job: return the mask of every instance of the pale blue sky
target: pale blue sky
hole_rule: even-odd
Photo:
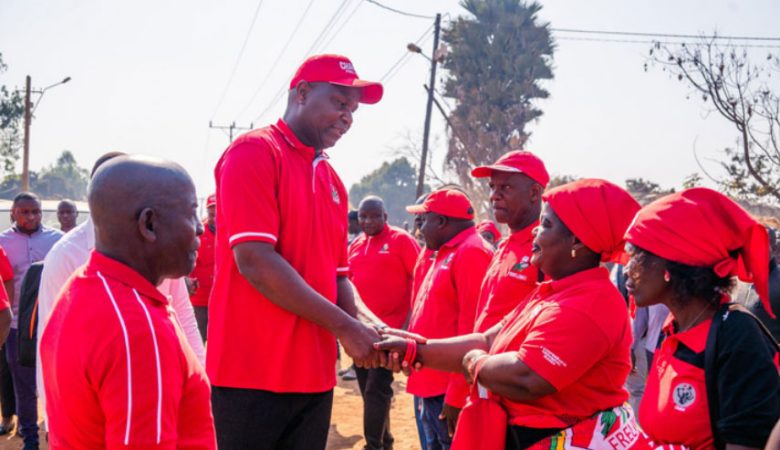
[[[258,4],[257,0],[215,1],[204,0],[111,2],[92,0],[0,0],[0,49],[10,70],[0,77],[0,83],[21,88],[28,73],[39,88],[71,75],[73,81],[48,91],[33,120],[31,168],[50,164],[63,149],[71,149],[80,163],[88,168],[101,153],[112,150],[159,155],[182,163],[195,178],[201,197],[213,190],[212,168],[228,141],[223,132],[208,129],[208,122],[265,125],[283,113],[283,102],[271,105],[268,113],[256,120],[282,86],[286,86],[293,72],[342,0],[316,1],[277,66],[272,66],[309,0],[264,0],[233,81],[219,109],[215,111]],[[559,40],[555,60],[555,79],[549,86],[551,98],[539,104],[546,114],[529,129],[534,133],[527,148],[543,157],[551,173],[608,178],[621,184],[626,178],[643,177],[667,186],[679,186],[685,176],[699,170],[692,153],[695,144],[701,159],[717,158],[723,147],[733,144],[735,131],[717,115],[706,117],[700,100],[685,100],[686,88],[660,71],[643,72],[648,46]],[[554,27],[693,34],[717,32],[726,35],[778,36],[779,0],[626,1],[614,0],[543,0],[542,18]],[[376,106],[362,105],[351,130],[329,154],[347,187],[391,157],[405,134],[421,135],[429,63],[418,55],[412,55],[386,84],[385,99]],[[379,80],[404,53],[406,44],[417,39],[432,22],[397,15],[362,0],[345,0],[345,11],[316,52],[339,52],[351,57],[361,77]],[[428,16],[438,12],[454,17],[463,13],[456,0],[405,1],[383,0],[387,5]],[[443,135],[445,122],[436,113],[433,118],[434,134]],[[445,138],[433,150],[437,162],[444,156]],[[265,77],[269,78],[252,103],[248,102]],[[422,47],[429,53],[432,42],[428,38]]]

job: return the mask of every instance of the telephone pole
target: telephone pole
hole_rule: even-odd
[[[25,96],[24,104],[25,108],[24,115],[24,126],[23,149],[23,162],[21,186],[22,191],[29,191],[29,155],[30,133],[30,129],[32,113],[31,92],[31,78],[28,74],[26,77]]]
[[[213,125],[212,121],[209,121],[209,128],[214,129],[228,130],[229,139],[231,143],[233,142],[234,130],[244,131],[253,130],[253,123],[250,123],[249,127],[243,127],[237,126],[234,121],[229,125],[225,126],[221,125]]]
[[[439,46],[440,26],[441,14],[436,14],[434,29],[434,33],[433,48],[431,56],[430,87],[428,90],[428,95],[424,128],[423,142],[416,194],[418,199],[422,194],[424,186],[426,164],[430,131],[430,125],[434,98],[433,94],[435,89],[436,71],[438,60],[437,50]]]

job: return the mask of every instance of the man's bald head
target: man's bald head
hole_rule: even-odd
[[[135,269],[156,285],[164,279],[182,276],[190,272],[194,264],[195,252],[199,244],[197,237],[203,230],[197,216],[197,201],[193,182],[185,170],[178,164],[157,158],[130,155],[114,157],[100,166],[94,175],[88,189],[88,200],[96,232],[96,250],[117,259]]]
[[[363,232],[368,236],[373,236],[379,234],[385,227],[388,216],[384,206],[384,202],[380,197],[371,195],[361,200],[358,209],[358,223]]]

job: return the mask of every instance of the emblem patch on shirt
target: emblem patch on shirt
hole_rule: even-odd
[[[340,204],[340,196],[338,192],[338,191],[334,185],[331,185],[332,194],[332,198],[333,200],[336,204]]]
[[[690,383],[681,383],[674,387],[672,392],[673,400],[676,406],[675,409],[683,411],[695,402],[697,395],[695,388]]]
[[[389,251],[389,246],[386,242],[381,248],[379,251],[379,253],[388,253]]]
[[[545,347],[541,347],[544,359],[551,364],[555,366],[562,367],[566,367],[567,365],[560,357]]]
[[[448,269],[450,264],[452,261],[454,257],[454,253],[450,253],[445,259],[441,267],[443,268],[441,269]]]
[[[526,261],[521,261],[516,264],[512,267],[510,271],[513,272],[521,272],[527,268],[528,266],[529,268],[529,263]]]

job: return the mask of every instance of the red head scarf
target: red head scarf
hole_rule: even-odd
[[[494,242],[498,242],[501,237],[501,233],[495,224],[491,221],[486,219],[482,221],[478,224],[476,228],[479,233],[487,232],[491,233],[494,237]]]
[[[698,267],[711,267],[719,277],[734,275],[747,282],[753,282],[757,292],[766,310],[774,318],[769,302],[768,288],[769,266],[769,241],[766,229],[734,201],[715,191],[707,188],[692,188],[660,198],[644,207],[637,215],[635,221],[626,233],[626,237],[629,242],[662,258],[683,264]]]
[[[543,198],[561,220],[582,243],[591,250],[601,254],[602,262],[617,262],[624,263],[626,259],[624,235],[636,212],[640,209],[640,205],[630,194],[620,187],[607,181],[599,179],[582,179],[555,188],[544,194]]]

